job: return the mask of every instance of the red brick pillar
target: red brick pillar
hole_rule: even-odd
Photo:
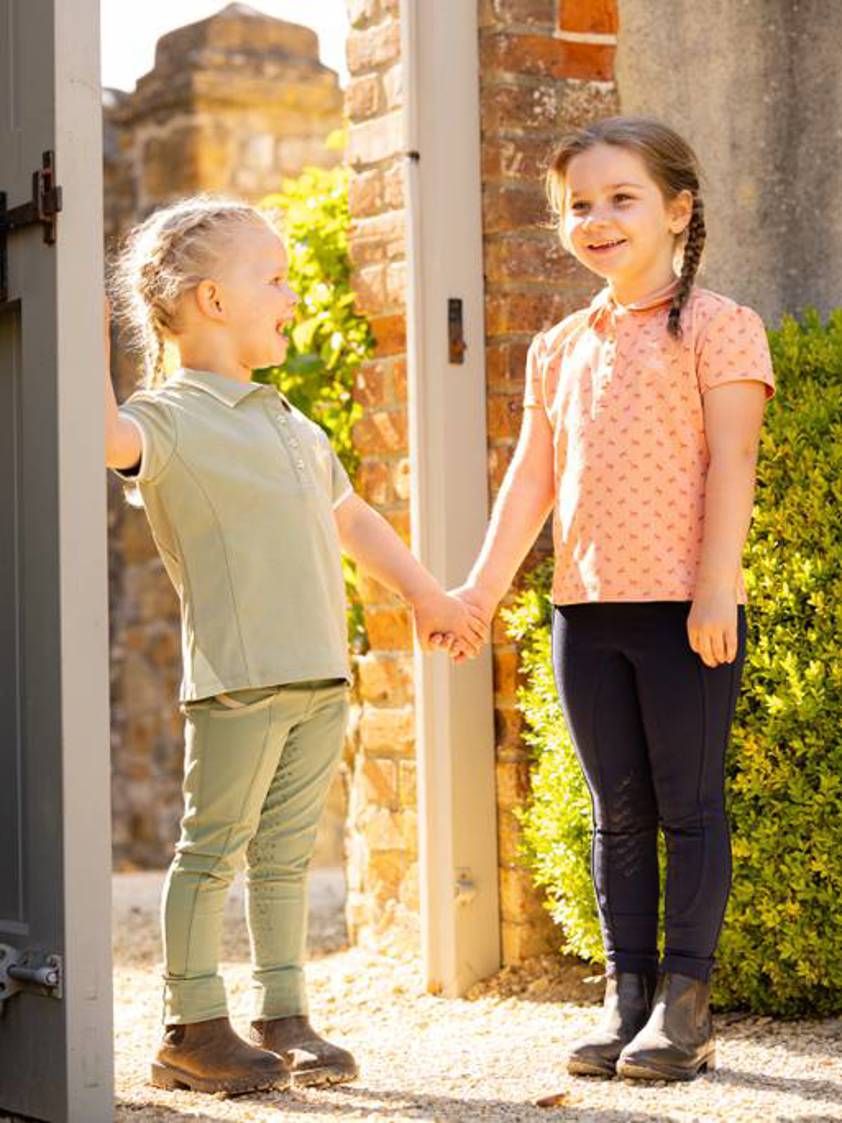
[[[519,427],[525,352],[532,335],[588,301],[594,281],[564,256],[548,223],[542,180],[545,161],[562,129],[617,110],[612,73],[616,16],[613,3],[546,0],[480,0],[478,24],[481,53],[483,220],[485,245],[489,463],[490,486],[495,495],[510,459]],[[356,487],[408,538],[409,469],[407,443],[405,340],[405,206],[402,191],[402,108],[399,0],[347,0],[352,28],[348,43],[350,79],[347,95],[352,224],[350,245],[358,303],[371,319],[377,343],[376,356],[360,370],[355,395],[365,411],[354,433],[362,460]],[[376,944],[414,945],[417,938],[418,887],[411,621],[402,603],[370,580],[362,590],[371,647],[358,664],[359,704],[349,822],[349,923],[353,939]],[[528,758],[516,705],[517,652],[497,623],[494,646],[503,955],[509,964],[558,944],[558,938],[517,855],[519,831],[513,812],[528,796]],[[549,547],[545,539],[528,564]]]
[[[409,541],[409,473],[406,394],[405,215],[402,160],[402,71],[400,55],[399,0],[348,0],[351,29],[347,47],[350,75],[345,106],[349,121],[350,202],[352,221],[350,245],[358,307],[370,318],[376,341],[375,356],[360,369],[354,394],[364,411],[353,436],[361,461],[356,488]],[[359,707],[349,813],[348,920],[352,939],[376,945],[417,946],[418,888],[412,637],[411,615],[401,601],[371,579],[364,579],[361,589],[371,650],[358,661]]]
[[[612,78],[617,25],[615,0],[480,0],[483,214],[485,253],[489,462],[490,489],[496,495],[512,454],[520,424],[525,354],[532,336],[587,302],[596,288],[595,280],[564,253],[550,224],[542,180],[547,160],[562,132],[587,120],[617,112],[616,90]],[[502,934],[504,962],[513,963],[558,946],[558,932],[552,926],[528,874],[518,859],[520,832],[514,812],[529,796],[529,751],[522,741],[521,718],[516,706],[517,652],[499,621],[495,624],[494,651]],[[546,533],[523,568],[529,568],[552,548]]]

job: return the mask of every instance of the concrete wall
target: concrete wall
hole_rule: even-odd
[[[709,240],[702,283],[752,305],[773,325],[784,311],[794,312],[811,303],[826,311],[842,302],[842,162],[839,157],[839,138],[842,133],[842,72],[838,64],[842,30],[842,4],[832,0],[710,0],[703,4],[664,0],[619,0],[620,31],[615,71],[622,112],[655,115],[680,131],[694,145],[706,171],[705,196]]]

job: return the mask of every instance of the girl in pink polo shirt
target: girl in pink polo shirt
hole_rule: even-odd
[[[528,354],[524,419],[519,444],[497,500],[483,549],[460,595],[491,616],[552,509],[555,553],[553,655],[558,694],[593,798],[594,825],[592,870],[606,952],[607,982],[603,1024],[569,1054],[570,1073],[687,1080],[715,1064],[708,982],[730,887],[731,859],[723,789],[724,758],[744,658],[746,627],[740,559],[752,511],[758,436],[773,380],[764,326],[754,311],[694,284],[706,234],[698,162],[689,145],[672,130],[650,119],[606,119],[565,138],[554,154],[547,181],[563,244],[578,260],[608,283],[591,304],[535,337]],[[658,956],[658,827],[664,831],[667,851],[664,958]]]

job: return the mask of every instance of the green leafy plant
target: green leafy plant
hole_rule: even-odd
[[[353,479],[359,462],[352,440],[352,429],[362,410],[353,400],[353,388],[357,367],[373,353],[373,336],[367,319],[356,310],[350,284],[351,266],[348,251],[349,210],[348,205],[348,168],[338,167],[328,170],[308,168],[297,179],[284,181],[281,192],[263,199],[261,206],[280,209],[288,251],[290,285],[300,298],[289,333],[289,349],[284,364],[256,372],[256,379],[277,385],[294,405],[326,430],[335,450]],[[346,559],[345,570],[349,601],[349,632],[352,645],[357,651],[366,647],[365,633],[354,568]]]
[[[719,950],[715,986],[717,1004],[788,1016],[842,1011],[842,730],[842,517],[842,311],[833,312],[825,324],[812,309],[799,321],[788,317],[769,338],[780,392],[767,411],[759,459],[757,504],[745,556],[749,603],[749,643],[743,683],[727,761],[727,785],[734,854],[734,884]],[[554,692],[550,662],[550,566],[542,565],[508,616],[511,633],[519,640],[527,682],[520,696],[535,754],[532,798],[522,813],[525,858],[539,883],[547,887],[551,912],[564,930],[565,949],[600,962],[602,949],[589,873],[591,825],[590,801]]]

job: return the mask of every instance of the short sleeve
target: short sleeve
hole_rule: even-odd
[[[331,505],[335,508],[353,493],[353,487],[347,472],[335,451],[326,432],[316,423],[306,419],[314,438],[315,443],[314,450],[317,455],[323,480],[326,488],[329,492]]]
[[[525,378],[524,408],[545,408],[543,384],[544,378],[544,361],[545,350],[543,334],[538,334],[533,339],[527,352]]]
[[[141,391],[129,398],[119,409],[120,416],[132,422],[140,432],[142,448],[140,465],[137,471],[113,469],[117,475],[128,481],[151,482],[161,474],[171,459],[176,447],[176,426],[170,407],[161,396],[153,393]]]
[[[717,386],[742,381],[759,381],[765,385],[767,399],[772,397],[775,391],[775,383],[765,326],[757,313],[745,306],[735,305],[712,317],[703,330],[698,353],[698,372],[699,386],[702,394]]]
[[[332,446],[330,447],[331,461],[332,491],[332,503],[334,508],[339,506],[347,497],[353,493],[353,488],[347,472]]]

